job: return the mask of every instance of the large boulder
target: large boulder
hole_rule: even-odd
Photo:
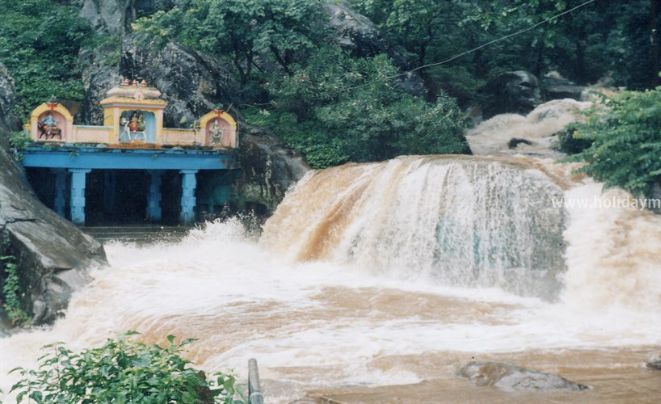
[[[536,76],[529,72],[520,70],[505,73],[498,76],[489,81],[480,93],[485,100],[482,106],[485,119],[498,114],[511,113],[526,114],[534,109],[541,101],[541,95],[539,81]]]
[[[89,21],[93,28],[98,31],[116,35],[131,31],[131,23],[140,16],[149,14],[159,9],[173,6],[173,0],[83,0],[80,16]]]
[[[657,370],[661,371],[661,356],[656,356],[658,357],[655,357],[646,362],[646,366],[651,369]]]
[[[589,389],[589,386],[573,382],[558,375],[538,371],[508,364],[492,362],[477,362],[473,361],[465,365],[460,371],[460,375],[467,378],[478,386],[493,386],[501,390],[508,392],[560,391],[580,391]]]
[[[560,75],[557,71],[553,71],[544,75],[541,80],[542,97],[546,100],[560,99],[569,98],[577,100],[583,100],[582,95],[586,87],[584,86],[580,86]]]
[[[74,225],[60,217],[40,202],[25,180],[22,172],[5,151],[0,148],[0,255],[16,257],[21,286],[25,294],[23,303],[26,310],[33,315],[33,323],[38,324],[52,321],[66,306],[73,292],[91,280],[86,271],[89,267],[99,266],[105,263],[105,254],[101,245],[91,237],[78,230]]]
[[[324,6],[324,10],[329,17],[329,23],[331,28],[335,31],[337,42],[343,47],[357,54],[368,56],[374,55],[385,52],[387,48],[387,44],[383,39],[378,29],[370,19],[354,10],[344,1],[337,2],[327,2]]]
[[[239,158],[243,170],[238,183],[238,189],[243,202],[255,208],[260,206],[263,213],[272,213],[284,197],[288,189],[305,175],[311,169],[301,157],[283,145],[279,138],[263,129],[254,127],[246,127],[241,137],[241,141]]]
[[[81,17],[88,20],[92,26],[98,31],[103,31],[112,34],[121,34],[131,22],[132,11],[130,5],[133,0],[84,0],[80,14]]]
[[[356,55],[364,57],[374,56],[383,53],[387,54],[398,68],[407,70],[412,67],[411,60],[417,60],[417,56],[404,54],[398,49],[391,47],[381,34],[377,26],[367,17],[352,9],[346,1],[329,1],[324,4],[324,10],[329,18],[329,26],[335,33],[335,40],[340,46]],[[413,95],[422,97],[428,95],[424,82],[418,72],[403,74],[397,80],[398,85],[405,91]]]
[[[119,67],[120,75],[134,79],[143,79],[160,90],[168,103],[165,113],[165,125],[171,127],[190,127],[201,116],[219,105],[229,106],[234,102],[239,91],[239,86],[220,62],[213,58],[171,42],[161,46],[153,39],[146,39],[142,36],[130,35],[124,39]]]
[[[106,54],[112,50],[87,50],[82,52],[80,57],[83,68],[83,80],[85,95],[79,116],[79,121],[88,124],[100,124],[103,120],[103,112],[99,104],[109,90],[121,82],[122,77],[133,79],[145,80],[160,90],[168,104],[164,113],[165,127],[191,127],[198,118],[217,106],[229,106],[235,101],[239,88],[229,72],[215,59],[172,42],[162,46],[154,40],[141,35],[132,34],[124,37],[117,61]]]
[[[94,125],[100,125],[104,122],[103,115],[103,109],[98,102],[105,98],[108,91],[119,84],[122,78],[119,72],[119,65],[118,60],[113,60],[112,52],[116,52],[116,49],[112,49],[112,44],[107,47],[103,47],[95,49],[86,49],[82,51],[79,56],[79,62],[82,72],[82,80],[84,88],[84,95],[76,121],[83,124]]]

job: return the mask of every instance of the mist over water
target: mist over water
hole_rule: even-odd
[[[431,378],[429,357],[587,349],[612,349],[661,344],[661,218],[638,210],[553,207],[551,198],[601,197],[601,185],[561,175],[563,170],[532,160],[442,157],[404,157],[379,164],[351,165],[309,174],[291,193],[268,222],[260,239],[247,234],[239,220],[210,223],[178,243],[140,246],[115,243],[106,246],[110,267],[93,271],[94,283],[75,294],[66,315],[50,329],[35,330],[0,339],[0,387],[6,391],[14,379],[6,373],[15,366],[33,366],[40,346],[62,340],[75,350],[95,346],[125,330],[138,330],[146,342],[163,342],[168,334],[199,338],[187,354],[199,367],[208,371],[232,369],[245,378],[247,359],[257,357],[271,403],[300,398],[308,389],[352,385],[375,386],[414,383]],[[437,374],[453,372],[434,368]]]

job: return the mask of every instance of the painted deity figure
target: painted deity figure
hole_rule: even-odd
[[[135,113],[131,118],[131,119],[128,125],[129,125],[130,132],[138,132],[139,127],[139,123],[138,118]]]
[[[58,122],[56,118],[49,112],[43,119],[38,122],[38,128],[40,133],[39,136],[40,140],[42,137],[48,140],[57,137],[62,141],[62,130],[58,126]]]
[[[141,138],[144,142],[145,138],[145,127],[144,116],[139,112],[134,112],[130,115],[130,119],[128,116],[123,116],[120,122],[122,129],[120,136],[120,142],[125,143],[132,142]]]
[[[210,137],[211,143],[216,145],[221,143],[222,141],[223,136],[224,132],[222,128],[220,127],[219,120],[215,119],[211,125],[210,128]]]

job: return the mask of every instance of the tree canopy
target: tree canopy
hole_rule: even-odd
[[[126,28],[154,40],[150,44],[174,41],[223,61],[240,83],[241,112],[252,123],[264,124],[302,153],[317,168],[349,161],[383,160],[399,153],[448,152],[467,152],[461,132],[466,122],[459,110],[480,101],[486,82],[510,70],[527,70],[539,75],[555,70],[581,85],[601,81],[635,90],[652,89],[659,84],[659,20],[657,0],[592,0],[437,0],[346,0],[339,5],[348,5],[369,18],[377,29],[379,45],[367,53],[343,49],[337,27],[332,27],[327,10],[331,0],[161,0],[140,9],[138,2],[132,2],[134,21]],[[0,22],[0,58],[17,81],[19,115],[23,116],[46,96],[76,100],[82,98],[81,49],[99,47],[100,42],[120,43],[120,37],[102,37],[78,16],[80,1],[0,0],[4,18]],[[396,75],[430,63],[434,66],[415,70],[421,89],[413,90]]]

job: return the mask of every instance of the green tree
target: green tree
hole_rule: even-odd
[[[23,118],[37,105],[52,97],[60,99],[77,100],[82,99],[83,89],[77,64],[79,51],[91,33],[91,29],[85,20],[78,17],[78,8],[66,1],[58,2],[43,0],[26,0],[22,1],[0,0],[0,7],[2,14],[0,21],[0,59],[8,68],[15,80],[18,97],[17,102],[17,114]]]
[[[210,53],[219,57],[229,57],[242,83],[246,83],[253,78],[253,71],[262,69],[260,58],[266,58],[280,66],[285,72],[290,73],[290,66],[297,57],[301,57],[324,40],[326,24],[322,13],[321,0],[183,0],[175,7],[167,11],[162,10],[149,17],[139,19],[135,25],[137,31],[151,34],[166,39],[178,41],[195,49]]]
[[[652,88],[658,80],[656,73],[659,68],[659,33],[661,23],[658,17],[658,0],[635,0],[624,2],[613,0],[598,0],[558,18],[551,18],[582,4],[586,0],[420,0],[355,0],[351,3],[375,22],[392,46],[407,57],[409,68],[441,61],[499,38],[532,27],[545,19],[549,21],[519,34],[460,57],[447,64],[418,71],[432,97],[440,89],[459,99],[460,104],[465,105],[474,100],[478,89],[488,80],[506,71],[524,69],[539,75],[555,69],[578,83],[593,83],[608,75],[615,84],[636,88]]]
[[[305,66],[297,66],[293,75],[283,77],[272,86],[273,108],[260,115],[252,114],[254,122],[268,126],[281,135],[290,145],[304,154],[311,165],[320,168],[349,161],[376,161],[392,158],[401,154],[466,153],[468,149],[462,133],[466,121],[454,100],[441,94],[436,102],[431,104],[404,92],[393,78],[398,72],[385,55],[369,58],[353,59],[337,47],[326,47],[310,58]]]
[[[607,100],[605,106],[594,110],[586,123],[577,125],[572,136],[577,139],[585,139],[592,142],[592,146],[572,158],[576,160],[582,160],[588,162],[581,170],[609,186],[619,186],[638,196],[650,195],[653,185],[661,179],[661,86],[655,89],[639,92],[631,91],[622,93]]]

